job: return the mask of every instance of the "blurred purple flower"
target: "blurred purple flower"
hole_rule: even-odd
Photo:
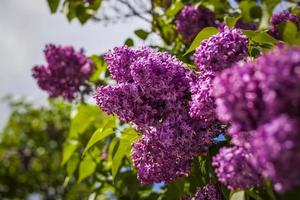
[[[211,11],[206,8],[198,7],[194,5],[190,4],[188,4],[182,9],[176,18],[176,26],[177,30],[181,35],[182,37],[187,43],[191,43],[195,37],[203,28],[211,26],[215,26],[215,24],[214,19],[215,21],[214,15]]]
[[[51,44],[47,45],[44,51],[46,59],[48,64],[43,66],[37,66],[33,67],[32,72],[32,76],[36,79],[38,84],[41,89],[47,91],[49,97],[54,98],[61,96],[67,100],[73,100],[79,92],[84,91],[82,90],[88,91],[89,87],[86,82],[93,70],[93,65],[91,61],[84,54],[83,50],[76,52],[73,47],[66,47],[56,46]]]

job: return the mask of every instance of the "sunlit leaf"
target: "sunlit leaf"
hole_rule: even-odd
[[[80,162],[79,169],[79,177],[78,182],[80,182],[89,176],[93,174],[96,169],[97,163],[89,157],[87,155],[87,158]]]
[[[122,161],[124,157],[129,155],[130,153],[131,148],[131,144],[140,137],[134,129],[128,128],[123,131],[121,136],[120,143],[116,152],[113,158],[112,169],[112,176],[115,177],[122,163]]]
[[[94,145],[98,142],[102,140],[108,136],[114,133],[113,127],[114,129],[115,125],[115,121],[114,118],[110,117],[108,117],[104,120],[103,125],[103,126],[98,129],[94,132],[87,145],[85,148],[84,153],[82,154],[84,154]]]
[[[206,27],[208,28],[204,28],[201,32],[199,32],[193,41],[189,48],[184,55],[186,55],[190,53],[196,49],[201,43],[203,40],[208,38],[218,33],[218,29],[214,27]]]
[[[231,195],[230,200],[245,200],[245,191],[239,191],[235,192]]]
[[[78,109],[76,115],[72,118],[69,136],[71,138],[77,138],[79,134],[80,134],[87,130],[93,122],[95,122],[100,123],[102,120],[104,115],[102,111],[96,106],[92,105],[81,105]]]
[[[295,24],[289,21],[283,23],[282,22],[279,26],[280,33],[282,36],[283,41],[287,42],[289,44],[294,44],[296,42],[298,33],[298,30]]]
[[[79,161],[79,156],[75,154],[71,157],[71,158],[67,163],[67,173],[70,178],[74,173],[77,168]]]
[[[226,24],[230,29],[233,28],[239,19],[241,17],[235,17],[225,16],[225,19],[224,20]]]
[[[79,145],[79,142],[78,141],[73,139],[69,139],[65,144],[63,150],[62,161],[61,165],[63,166],[71,157]]]

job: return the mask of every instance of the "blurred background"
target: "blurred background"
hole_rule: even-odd
[[[85,48],[87,55],[103,53],[112,48],[123,44],[127,37],[136,38],[133,32],[134,29],[142,28],[146,30],[150,28],[149,24],[138,18],[131,18],[121,22],[105,24],[93,21],[89,21],[82,26],[77,20],[73,20],[70,24],[63,13],[59,13],[52,15],[47,4],[46,0],[28,0],[24,1],[16,0],[0,0],[0,60],[1,64],[0,83],[0,97],[7,95],[12,95],[16,97],[25,98],[33,101],[38,104],[47,100],[47,94],[41,91],[31,76],[31,68],[35,65],[40,64],[44,64],[45,62],[42,50],[46,44],[51,43],[65,45],[73,45],[76,49]],[[9,114],[9,107],[2,101],[0,101],[0,129],[2,129],[6,122]],[[136,46],[138,41],[142,45],[141,40],[136,40]]]

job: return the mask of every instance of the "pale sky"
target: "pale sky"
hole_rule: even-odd
[[[137,19],[130,19],[127,23],[122,22],[116,24],[105,26],[100,23],[90,22],[82,26],[76,21],[69,23],[62,13],[51,15],[47,5],[46,0],[0,0],[0,62],[1,66],[0,81],[0,97],[7,94],[11,94],[28,98],[33,100],[38,103],[43,102],[46,98],[46,94],[39,89],[31,76],[31,69],[33,65],[45,63],[42,50],[45,44],[50,43],[66,45],[72,45],[78,48],[83,47],[88,55],[95,53],[102,53],[115,46],[122,45],[128,36],[134,37],[133,31],[138,28],[149,29],[148,24],[141,20]],[[5,104],[0,103],[0,130],[6,122],[9,110]],[[142,45],[141,41],[137,45]]]

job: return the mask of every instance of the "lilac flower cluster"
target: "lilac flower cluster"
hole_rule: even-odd
[[[251,163],[264,178],[270,178],[274,184],[275,190],[282,192],[286,191],[297,185],[300,185],[299,179],[300,175],[298,168],[300,161],[299,153],[300,141],[300,96],[299,92],[300,88],[300,48],[289,48],[281,46],[274,50],[259,57],[255,63],[243,62],[236,64],[233,68],[225,70],[217,76],[213,83],[213,95],[216,99],[218,118],[224,122],[232,124],[229,133],[233,138],[233,143],[237,146],[234,148],[242,148],[249,153]],[[233,188],[239,187],[250,186],[244,177],[245,182],[234,185],[228,175],[228,171],[232,169],[236,174],[241,172],[235,169],[233,162],[238,158],[232,158],[231,163],[226,160],[228,156],[223,151],[231,151],[227,149],[220,152],[214,159],[214,164],[217,168],[216,171],[219,178],[222,182]],[[257,173],[253,173],[252,176],[257,178]],[[242,156],[238,153],[236,153],[236,157]]]
[[[196,5],[188,4],[181,11],[176,18],[176,26],[177,30],[181,35],[184,40],[188,43],[192,42],[195,37],[203,28],[211,26],[215,26],[215,24],[214,19],[215,21],[214,15],[211,11],[205,8],[194,6]]]
[[[216,167],[216,174],[218,177],[219,181],[228,186],[228,188],[232,190],[239,189],[247,189],[249,186],[258,185],[261,178],[254,165],[252,164],[251,159],[252,155],[243,148],[235,146],[230,148],[224,148],[220,149],[219,154],[213,158],[213,166]]]
[[[229,30],[229,28],[225,25],[221,27],[221,32],[202,42],[202,43],[197,49],[194,55],[196,64],[202,71],[199,77],[195,79],[190,81],[191,93],[192,93],[189,112],[191,117],[198,120],[203,123],[209,124],[214,123],[220,124],[217,119],[215,110],[216,106],[214,97],[212,95],[212,83],[215,76],[217,74],[224,69],[229,67],[235,62],[239,60],[244,58],[247,54],[247,45],[248,41],[246,37],[242,34],[240,30],[236,29]]]
[[[219,191],[218,187],[214,184],[210,183],[202,188],[197,188],[197,190],[195,196],[193,197],[184,198],[183,200],[221,200],[222,198],[221,192]]]
[[[42,66],[35,66],[32,70],[32,76],[36,79],[38,84],[41,89],[46,91],[52,99],[60,96],[67,100],[73,100],[83,87],[83,90],[88,90],[88,86],[86,82],[93,70],[93,66],[91,61],[85,56],[83,50],[76,52],[73,47],[66,47],[56,46],[51,44],[47,45],[44,51],[46,59],[48,65]]]
[[[194,55],[195,63],[201,70],[206,70],[213,71],[217,72],[229,67],[236,62],[243,59],[247,56],[247,49],[248,39],[240,30],[235,28],[230,30],[225,26],[222,31],[208,39],[202,41],[201,45],[197,48]]]
[[[287,191],[295,186],[300,185],[300,174],[299,170],[300,160],[300,118],[295,119],[290,117],[286,115],[281,115],[270,122],[264,125],[258,129],[254,138],[252,142],[253,149],[256,149],[253,152],[255,160],[255,164],[259,167],[265,177],[269,177],[273,182],[275,190],[281,192]]]
[[[138,177],[142,183],[147,184],[164,181],[169,182],[178,177],[188,175],[193,157],[199,155],[200,151],[204,152],[211,143],[217,132],[214,126],[207,127],[202,125],[197,121],[191,118],[188,114],[190,89],[189,83],[191,79],[195,79],[195,75],[189,70],[183,67],[183,63],[178,60],[167,53],[158,52],[149,48],[142,48],[135,50],[125,46],[116,48],[104,56],[105,60],[109,63],[108,69],[112,76],[117,81],[117,85],[99,87],[95,95],[96,102],[106,113],[118,115],[122,121],[131,123],[135,126],[137,130],[144,133],[142,138],[133,144],[132,155],[133,164],[138,168]]]
[[[203,123],[208,124],[213,122],[216,121],[215,108],[214,98],[212,97],[211,90],[212,86],[212,82],[215,76],[215,74],[216,73],[207,71],[199,76],[196,80],[192,80],[190,83],[191,90],[192,96],[191,95],[192,100],[190,103],[190,110],[189,112],[191,117],[198,120]]]
[[[284,22],[289,21],[294,23],[298,29],[299,31],[300,29],[300,20],[298,17],[287,11],[286,11],[276,14],[273,15],[270,20],[271,28],[270,26],[269,34],[273,36],[275,38],[280,40],[282,37],[280,33],[279,26],[280,24]]]

